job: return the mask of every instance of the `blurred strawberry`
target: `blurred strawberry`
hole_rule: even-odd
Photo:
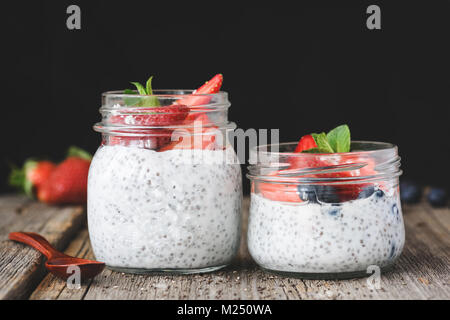
[[[54,168],[47,180],[37,189],[37,196],[40,201],[50,204],[84,204],[87,200],[87,181],[89,168],[91,160],[91,156],[87,152],[75,147],[71,147],[69,150],[68,157]]]
[[[41,186],[48,178],[55,167],[55,163],[48,161],[38,161],[29,159],[25,162],[22,168],[13,168],[13,169],[9,177],[9,181],[10,185],[15,187],[20,190],[24,192],[29,196],[33,196],[33,191]]]

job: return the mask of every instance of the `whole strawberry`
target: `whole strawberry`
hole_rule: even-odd
[[[48,178],[55,167],[54,163],[46,160],[40,161],[30,159],[25,162],[22,168],[14,168],[11,173],[9,179],[9,184],[17,188],[22,191],[29,196],[33,195],[34,190],[38,189]]]
[[[86,152],[75,147],[72,147],[69,151],[68,157],[54,168],[47,180],[37,189],[37,198],[41,201],[50,204],[84,204],[87,200],[87,181],[89,168],[91,160],[91,156]]]

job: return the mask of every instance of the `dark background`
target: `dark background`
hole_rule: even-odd
[[[399,146],[405,176],[427,184],[448,186],[450,79],[450,1],[372,1],[363,4],[359,1],[300,2],[295,5],[272,1],[270,5],[243,2],[236,4],[227,1],[191,2],[183,4],[151,1],[35,1],[2,2],[3,99],[0,131],[2,143],[0,162],[0,192],[8,191],[6,181],[10,163],[20,164],[29,156],[63,157],[68,146],[73,144],[94,152],[100,142],[100,135],[92,130],[93,123],[99,120],[100,95],[105,91],[130,87],[129,81],[145,81],[150,74],[155,76],[153,83],[155,88],[196,88],[216,73],[223,73],[225,79],[223,89],[229,92],[232,106],[228,117],[242,128],[280,128],[280,141],[294,141],[306,133],[328,130],[342,123],[349,123],[353,138],[393,142]],[[82,13],[82,29],[71,31],[66,28],[66,8],[71,4],[80,5]],[[367,30],[366,25],[368,4],[380,5],[382,13],[382,30]]]

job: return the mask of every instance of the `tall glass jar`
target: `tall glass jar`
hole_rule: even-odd
[[[253,150],[251,154],[255,164],[250,166],[248,176],[251,180],[251,201],[248,231],[248,247],[251,255],[259,266],[267,270],[313,279],[348,278],[370,275],[377,268],[381,271],[391,266],[401,253],[404,245],[405,237],[404,226],[399,195],[398,178],[401,173],[397,147],[389,143],[356,141],[351,144],[353,152],[329,154],[293,153],[296,143],[260,146]]]
[[[195,273],[217,270],[229,264],[238,250],[240,235],[240,223],[242,192],[241,170],[236,154],[228,142],[226,132],[236,126],[227,120],[229,104],[227,93],[205,94],[195,94],[188,90],[154,90],[154,95],[148,96],[118,92],[107,92],[103,94],[101,107],[102,121],[93,127],[102,134],[102,143],[92,160],[88,181],[88,227],[93,250],[97,259],[106,263],[109,268],[125,272],[141,273],[152,272]],[[157,99],[159,107],[144,107],[150,99]]]

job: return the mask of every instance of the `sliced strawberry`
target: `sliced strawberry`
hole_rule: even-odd
[[[210,80],[192,93],[195,94],[213,94],[219,92],[223,82],[223,74],[217,74]],[[207,104],[210,101],[211,97],[207,96],[188,96],[180,100],[176,103],[183,104],[189,106],[194,106]]]
[[[324,167],[342,166],[341,171],[340,172],[318,173],[312,173],[309,175],[304,175],[301,177],[310,178],[346,178],[368,176],[375,174],[375,164],[373,160],[368,158],[361,158],[355,155],[342,155],[336,154],[332,156],[328,155],[310,154],[303,157],[293,157],[289,160],[291,165],[289,169],[281,171],[281,173],[288,173],[300,169],[310,169]],[[355,183],[351,184],[333,184],[334,191],[336,192],[341,201],[347,201],[357,199],[361,191],[369,185],[368,183]],[[350,169],[346,170],[344,166],[346,165],[351,166],[361,164],[366,164],[365,166],[359,169]]]
[[[296,156],[291,156],[288,160],[290,168],[278,171],[277,175],[293,178],[314,178],[337,179],[342,179],[342,184],[331,183],[319,184],[321,183],[311,184],[299,185],[298,196],[304,200],[310,200],[311,197],[319,202],[336,203],[334,202],[353,200],[367,195],[375,190],[375,186],[380,187],[378,184],[370,183],[359,183],[357,179],[352,178],[364,177],[376,174],[375,165],[373,160],[362,155],[364,154],[350,153],[351,140],[350,137],[350,131],[347,125],[341,125],[326,133],[314,134],[306,135],[301,138],[295,149]],[[278,193],[277,198],[282,198],[287,186],[273,184],[273,186],[263,186],[263,188],[270,188],[271,195]],[[318,153],[313,153],[301,154],[302,152],[315,148]],[[362,164],[363,168],[357,168]]]
[[[189,113],[189,109],[186,105],[175,104],[170,106],[160,107],[152,107],[126,108],[122,109],[120,115],[114,115],[108,119],[108,123],[133,126],[150,126],[154,127],[161,126],[175,126],[183,123]],[[171,140],[172,129],[167,129],[163,128],[159,129],[155,128],[150,129],[140,128],[138,132],[135,130],[131,132],[137,134],[128,136],[126,134],[132,131],[119,131],[125,135],[110,136],[107,144],[111,145],[134,146],[150,149],[158,149],[168,144]],[[138,135],[142,132],[142,136]]]
[[[269,183],[263,182],[255,182],[256,186],[255,189],[260,192],[266,198],[274,201],[291,202],[302,202],[298,194],[297,187],[296,185],[284,184]]]
[[[299,153],[306,150],[307,150],[318,147],[312,135],[304,135],[300,140],[294,152]]]
[[[186,118],[183,123],[190,125],[191,124],[198,120],[199,121],[201,121],[204,125],[211,124],[211,122],[206,112],[201,112],[201,110],[196,110],[196,112],[193,112],[191,111]]]
[[[170,140],[173,140],[165,146],[159,149],[159,151],[164,151],[176,149],[216,149],[221,147],[216,142],[216,134],[218,134],[218,127],[213,125],[206,113],[196,114],[196,117],[187,117],[183,123],[186,127],[182,128],[179,133],[175,131]]]
[[[208,81],[194,92],[197,94],[210,94],[219,92],[223,82],[223,75],[221,74],[216,74],[212,79]]]
[[[191,112],[186,118],[183,123],[189,126],[200,125],[203,127],[210,126],[212,123],[206,113],[202,112],[198,113],[193,113]]]
[[[121,114],[119,115],[114,115],[108,119],[108,122],[112,124],[118,124],[142,126],[168,126],[177,125],[183,122],[189,114],[189,109],[186,105],[178,104],[172,104],[174,105],[159,107],[146,107],[124,108],[120,110]]]
[[[207,127],[203,128],[201,127],[186,129],[182,132],[178,135],[175,131],[173,138],[174,140],[157,151],[165,151],[177,149],[203,149],[214,150],[220,147],[216,143],[216,134],[218,134],[218,127],[213,127]]]

